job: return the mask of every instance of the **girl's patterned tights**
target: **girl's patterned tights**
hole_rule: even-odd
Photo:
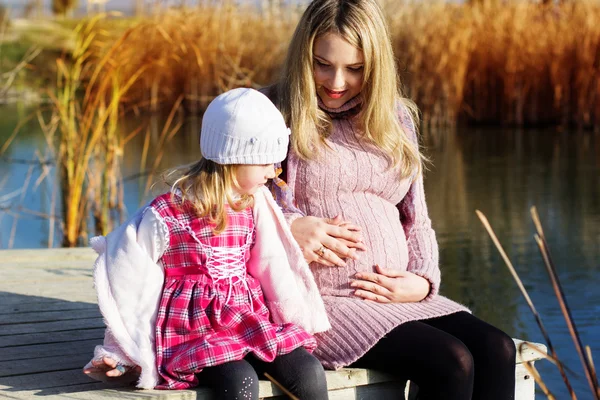
[[[224,364],[204,369],[198,376],[201,385],[207,386],[213,389],[216,398],[226,400],[244,400],[248,399],[255,400],[259,399],[259,379],[266,379],[263,373],[267,373],[279,383],[298,398],[302,400],[327,400],[328,396],[324,370],[319,361],[305,349],[301,347],[287,354],[279,356],[272,362],[263,362],[250,354],[242,360],[229,362]]]

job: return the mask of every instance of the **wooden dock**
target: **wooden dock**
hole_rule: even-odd
[[[27,250],[0,250],[0,399],[26,399],[41,398],[45,400],[64,399],[166,399],[207,400],[213,398],[208,390],[200,388],[193,390],[171,391],[137,390],[122,383],[100,383],[89,378],[82,373],[82,368],[91,358],[95,346],[103,341],[104,324],[98,309],[92,281],[92,265],[96,254],[89,248],[73,249]],[[327,379],[331,400],[362,399],[397,399],[404,393],[405,398],[415,398],[415,388],[409,393],[410,384],[395,382],[386,375],[362,369],[344,369],[340,371],[328,371]],[[517,377],[516,400],[534,400],[534,382],[521,363],[541,358],[530,348],[517,359]],[[268,381],[261,381],[260,392],[262,398],[280,397],[282,393]]]

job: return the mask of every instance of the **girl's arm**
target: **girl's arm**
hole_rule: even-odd
[[[103,345],[96,346],[94,353],[94,357],[84,368],[84,373],[93,378],[99,380],[118,377],[132,370],[139,372],[139,368],[130,359],[120,347],[111,332],[110,327],[106,327]],[[169,232],[166,224],[158,214],[153,207],[148,207],[145,211],[137,231],[137,243],[143,251],[149,255],[153,262],[158,263],[160,258],[168,246],[169,240]]]
[[[139,372],[135,365],[119,347],[108,326],[105,330],[104,343],[95,347],[94,354],[94,358],[84,367],[83,372],[91,378],[101,381],[106,381],[117,378],[132,370]],[[138,374],[134,374],[133,377]]]

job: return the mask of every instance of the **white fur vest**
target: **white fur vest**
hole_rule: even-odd
[[[155,362],[155,327],[156,315],[164,281],[164,270],[139,245],[137,239],[138,229],[146,207],[142,207],[125,223],[105,237],[94,237],[90,244],[99,255],[94,266],[94,280],[98,296],[98,303],[107,327],[104,344],[96,347],[94,359],[108,356],[125,365],[137,365],[141,367],[141,374],[137,386],[141,388],[152,388],[158,384],[158,375]],[[255,201],[253,208],[256,238],[248,265],[248,272],[260,282],[266,302],[275,323],[295,323],[311,333],[322,332],[330,328],[324,306],[311,272],[298,245],[295,241],[280,209],[267,189],[263,188],[254,195]]]

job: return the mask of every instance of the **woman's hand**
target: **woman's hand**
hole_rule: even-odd
[[[376,269],[378,273],[369,273],[363,272],[355,274],[355,280],[351,282],[350,286],[356,289],[354,293],[356,296],[381,303],[393,303],[418,302],[422,300],[429,294],[430,288],[430,282],[426,279],[420,276],[410,272],[385,269],[377,265]]]
[[[92,367],[84,368],[83,372],[94,379],[102,381],[112,381],[117,379],[125,381],[131,381],[136,380],[139,376],[141,369],[139,366],[134,367],[124,366],[117,363],[118,362],[106,356],[99,360],[91,360]]]
[[[296,219],[291,226],[292,234],[302,250],[305,258],[308,263],[316,261],[327,266],[345,266],[344,258],[358,259],[357,251],[362,251],[366,250],[366,246],[361,242],[360,227],[342,219],[340,216],[330,219],[309,216]]]

